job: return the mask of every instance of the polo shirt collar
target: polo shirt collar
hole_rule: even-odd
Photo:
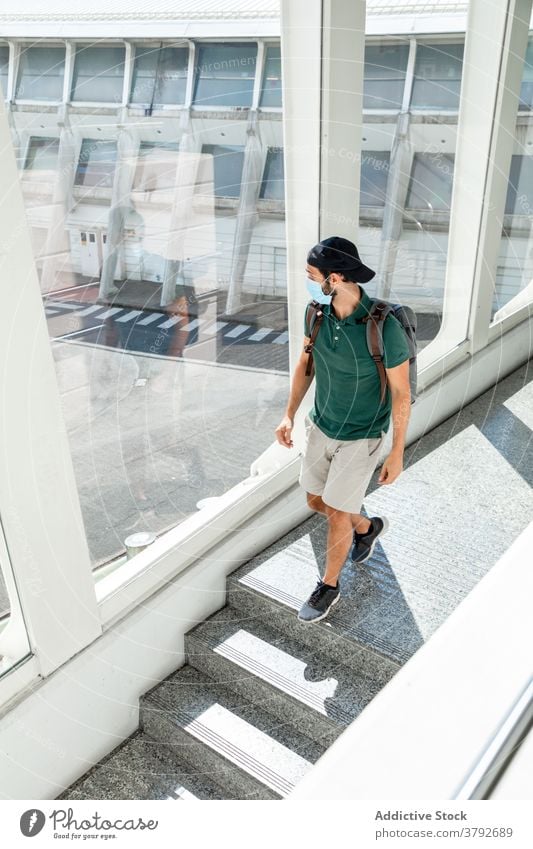
[[[360,301],[355,309],[352,313],[342,320],[342,323],[355,324],[357,320],[365,317],[370,311],[371,303],[371,299],[362,286],[358,284],[360,289],[361,295]],[[334,317],[331,303],[326,308],[328,314]]]

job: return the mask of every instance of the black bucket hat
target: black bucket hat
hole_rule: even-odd
[[[343,237],[333,236],[322,240],[309,251],[307,258],[307,262],[320,270],[326,270],[332,272],[347,273],[356,282],[366,283],[374,277],[377,273],[361,262],[356,246],[351,242]]]

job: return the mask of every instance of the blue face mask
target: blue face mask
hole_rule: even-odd
[[[312,298],[322,304],[330,304],[332,299],[332,295],[325,295],[322,291],[321,285],[307,278],[306,281],[308,291]]]

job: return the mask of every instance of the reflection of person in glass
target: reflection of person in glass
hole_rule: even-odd
[[[166,306],[165,311],[171,316],[179,317],[180,319],[177,323],[168,328],[158,329],[156,338],[149,349],[151,353],[157,353],[173,357],[183,357],[184,349],[188,342],[189,332],[183,329],[189,322],[190,316],[190,309],[184,286],[183,284],[176,284],[175,291],[175,298],[170,304]],[[159,334],[163,334],[162,346],[160,350],[153,351],[153,348],[159,338]]]
[[[135,352],[182,358],[185,348],[189,341],[189,331],[182,329],[189,323],[191,311],[185,285],[176,284],[174,300],[163,309],[169,317],[178,317],[179,321],[169,327],[159,327],[149,324],[143,327],[137,320],[133,323],[118,323],[113,315],[104,319],[104,325],[99,332],[99,342],[109,347],[118,348]],[[163,317],[159,323],[165,324]]]

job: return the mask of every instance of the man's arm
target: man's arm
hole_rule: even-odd
[[[314,366],[309,377],[305,373],[309,355],[303,349],[296,366],[291,383],[289,398],[284,417],[276,429],[275,433],[278,442],[286,447],[293,447],[291,436],[294,423],[294,417],[302,401],[310,386],[314,376]],[[304,337],[304,348],[310,341],[309,337]]]
[[[403,456],[405,445],[405,438],[411,410],[411,396],[409,378],[409,362],[407,358],[404,362],[393,368],[385,369],[391,394],[391,415],[393,426],[393,441],[391,450],[382,467],[378,482],[388,484],[393,482],[399,475],[403,469]]]

